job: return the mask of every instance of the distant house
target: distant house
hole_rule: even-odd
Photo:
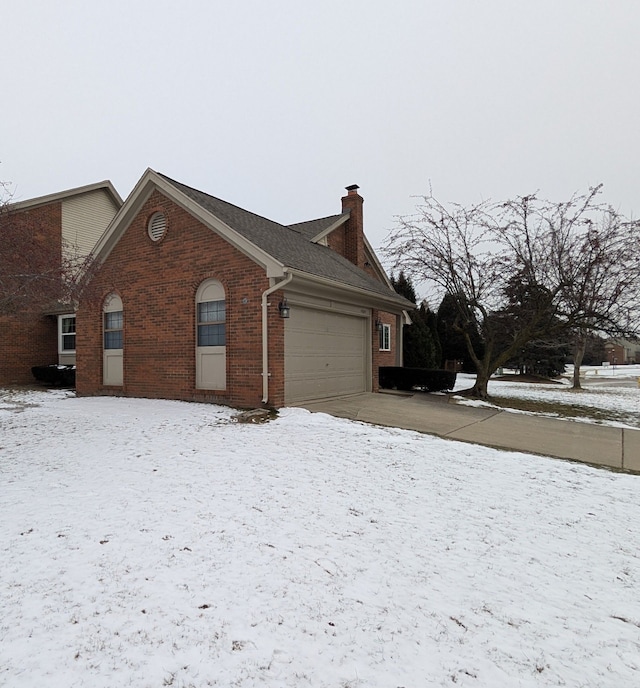
[[[378,368],[382,365],[401,365],[403,317],[412,304],[394,291],[363,231],[363,200],[356,185],[348,187],[338,214],[286,227],[147,169],[95,247],[97,267],[91,286],[92,298],[81,302],[77,315],[77,394],[82,395],[117,395],[217,402],[239,407],[280,406],[321,398],[378,390]]]
[[[122,204],[122,199],[109,181],[97,183],[11,204],[0,215],[0,237],[4,243],[0,264],[0,281],[10,273],[17,275],[23,272],[26,285],[34,271],[55,281],[58,277],[64,253],[69,251],[79,258],[87,256]],[[3,310],[0,316],[0,385],[33,383],[32,366],[60,363],[75,363],[75,305],[58,302],[55,285],[47,291],[49,298],[19,300],[15,307]],[[20,244],[18,237],[23,240],[28,234],[29,242]]]
[[[640,363],[640,340],[615,339],[611,339],[606,341],[604,346],[607,362],[611,365],[618,365],[635,364]]]

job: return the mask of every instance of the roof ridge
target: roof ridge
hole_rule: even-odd
[[[123,201],[113,184],[108,178],[100,181],[51,193],[16,201],[9,200],[8,207],[11,210],[18,211],[23,209],[45,205],[102,189],[106,190],[114,199],[119,206],[122,206]]]
[[[201,190],[178,181],[160,172],[155,172],[160,176],[177,187],[182,187],[207,197],[217,202],[222,203],[235,209],[243,213],[260,219],[279,226],[284,229],[289,229],[289,226],[280,223],[276,221],[254,212],[241,207],[224,199],[220,198]]]
[[[271,257],[281,265],[315,276],[332,280],[382,296],[388,297],[393,294],[398,300],[403,300],[386,284],[377,279],[334,250],[313,241],[308,231],[281,224],[170,178],[160,173],[155,173],[169,184],[179,193],[183,194],[205,211],[217,218],[255,247]],[[331,220],[335,223],[337,218],[343,217],[345,213],[320,218],[320,224],[326,225]],[[318,222],[313,220],[303,224]]]
[[[299,222],[293,223],[285,226],[291,228],[302,225],[318,222],[324,221],[349,215],[348,211],[347,213],[339,213],[321,217]]]

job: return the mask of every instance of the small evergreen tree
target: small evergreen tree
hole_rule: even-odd
[[[411,312],[412,324],[404,327],[403,335],[404,341],[403,351],[405,367],[433,369],[440,367],[439,362],[430,324],[430,315],[433,315],[424,302],[417,309]]]
[[[403,296],[415,304],[417,304],[417,297],[410,277],[406,276],[402,269],[396,279],[392,273],[391,278],[391,283],[395,291],[402,296]]]
[[[439,344],[436,344],[437,337],[434,326],[435,316],[429,309],[424,301],[419,307],[409,313],[413,324],[403,326],[403,359],[405,367],[433,369],[440,367],[440,361]],[[417,304],[417,296],[410,277],[406,276],[402,269],[397,278],[391,275],[391,283],[396,292],[413,302]]]
[[[442,363],[444,367],[444,361],[451,360],[462,361],[462,371],[467,372],[475,372],[475,365],[471,358],[465,337],[466,331],[477,355],[482,355],[483,347],[481,339],[477,330],[472,328],[469,322],[462,324],[461,319],[461,309],[456,297],[452,294],[446,293],[437,311],[437,331],[441,349]]]

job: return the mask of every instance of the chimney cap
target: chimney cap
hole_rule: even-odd
[[[361,188],[356,184],[355,184],[345,187],[346,190],[350,192],[355,192],[357,189]]]

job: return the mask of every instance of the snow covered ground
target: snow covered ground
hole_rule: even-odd
[[[136,399],[82,398],[61,392],[0,393],[0,685],[19,688],[208,686],[419,687],[427,686],[625,688],[640,684],[640,477],[560,461],[495,450],[288,409],[266,425],[233,424],[231,410],[216,406]]]
[[[601,423],[621,427],[640,428],[640,366],[617,366],[615,367],[584,367],[582,377],[582,391],[571,391],[572,377],[572,369],[557,383],[527,383],[494,379],[490,380],[488,390],[490,395],[504,399],[514,399],[534,401],[543,401],[560,405],[570,405],[578,409],[584,409],[584,416],[573,416],[572,420],[595,423],[593,411],[611,415],[615,420],[597,420]],[[475,378],[474,375],[458,374],[453,392],[471,387]],[[486,402],[456,397],[457,403],[476,406],[494,406],[490,402]],[[558,412],[547,415],[562,415]]]

